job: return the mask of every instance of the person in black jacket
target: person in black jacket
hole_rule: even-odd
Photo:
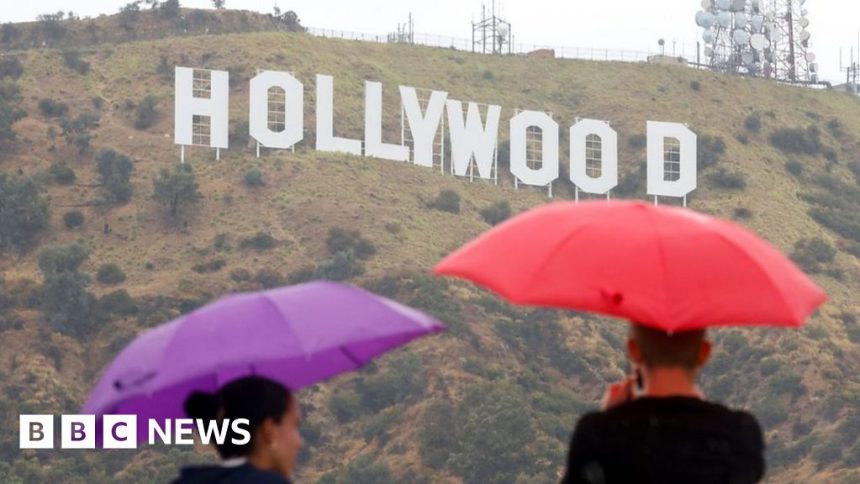
[[[627,346],[629,356],[636,368],[636,374],[609,386],[602,404],[602,411],[586,414],[578,421],[571,440],[563,484],[667,483],[704,484],[746,484],[761,481],[765,471],[763,435],[757,422],[751,414],[706,401],[695,383],[697,375],[710,356],[711,344],[705,340],[705,330],[679,332],[672,334],[633,323]]]
[[[236,419],[248,419],[249,441],[243,445],[236,445],[229,437],[221,444],[215,444],[222,461],[220,465],[200,466],[183,468],[180,475],[172,484],[289,484],[291,476],[302,441],[299,434],[300,412],[298,403],[285,386],[271,380],[259,377],[244,377],[227,384],[214,394],[194,392],[185,400],[185,410],[189,417],[196,419],[213,420],[228,419],[232,422]]]

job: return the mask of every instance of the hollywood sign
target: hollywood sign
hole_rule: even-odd
[[[450,172],[456,176],[498,181],[498,141],[501,106],[488,104],[484,120],[477,102],[468,102],[465,111],[463,102],[449,98],[447,92],[432,90],[422,104],[416,88],[399,85],[403,122],[411,134],[412,145],[385,143],[382,138],[382,83],[365,80],[365,123],[363,140],[334,136],[334,79],[329,75],[316,75],[316,114],[315,149],[324,152],[338,152],[434,167],[435,150],[444,151],[436,141],[438,136],[443,144],[446,119],[450,143]],[[229,73],[225,71],[204,71],[183,67],[175,67],[175,143],[181,145],[184,160],[184,146],[207,146],[219,150],[228,148],[229,91]],[[304,85],[289,72],[262,71],[250,80],[249,135],[262,147],[289,150],[304,139]],[[647,194],[656,197],[663,196],[684,198],[696,188],[697,174],[696,135],[683,124],[647,121]],[[548,113],[525,110],[516,113],[510,120],[510,170],[516,183],[549,188],[559,177],[559,125]],[[618,184],[618,135],[608,122],[581,118],[569,127],[570,179],[579,192],[608,196]],[[282,89],[282,124],[272,127],[269,122],[272,88]],[[529,159],[528,135],[540,130],[540,160]],[[587,145],[590,141],[592,147],[590,155]]]

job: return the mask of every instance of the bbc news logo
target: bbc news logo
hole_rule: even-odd
[[[219,421],[196,419],[170,419],[164,420],[148,419],[147,424],[147,441],[150,446],[159,443],[170,445],[193,445],[195,430],[202,444],[208,445],[211,441],[220,445],[229,439],[233,445],[244,445],[250,443],[249,419],[223,420]],[[95,449],[98,429],[95,415],[61,415],[59,432],[61,449]],[[136,449],[138,445],[138,420],[136,415],[104,415],[101,419],[102,426],[101,437],[101,449]],[[55,449],[54,415],[19,415],[19,448],[24,449]]]

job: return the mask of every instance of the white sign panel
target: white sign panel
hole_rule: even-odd
[[[559,126],[547,113],[532,111],[522,111],[510,120],[510,158],[511,172],[521,183],[537,186],[546,186],[558,178],[559,174]],[[533,169],[527,165],[527,132],[530,127],[536,127],[541,130],[542,146],[541,153],[543,158],[540,169]]]
[[[205,116],[210,118],[209,147],[226,149],[228,145],[229,131],[228,123],[229,111],[229,73],[225,71],[207,71],[211,76],[211,82],[207,84],[209,98],[195,97],[195,82],[194,77],[195,69],[181,67],[177,67],[175,73],[175,136],[176,144],[185,145],[196,145],[193,134],[194,116]]]

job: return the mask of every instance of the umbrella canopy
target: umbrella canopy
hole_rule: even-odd
[[[107,368],[91,393],[82,411],[86,414],[133,414],[139,417],[161,419],[184,417],[183,402],[192,391],[214,392],[226,383],[240,377],[255,375],[275,380],[294,391],[338,374],[359,368],[375,357],[418,337],[445,330],[443,325],[427,315],[398,303],[350,286],[328,282],[314,282],[285,288],[229,296],[142,334],[125,348]]]
[[[595,201],[582,203],[560,202],[533,209],[490,230],[448,256],[435,267],[436,274],[462,277],[492,290],[514,303],[590,311],[623,318],[668,331],[674,331],[724,325],[751,325],[800,326],[813,310],[827,300],[824,292],[773,246],[740,226],[688,210],[627,201]]]

